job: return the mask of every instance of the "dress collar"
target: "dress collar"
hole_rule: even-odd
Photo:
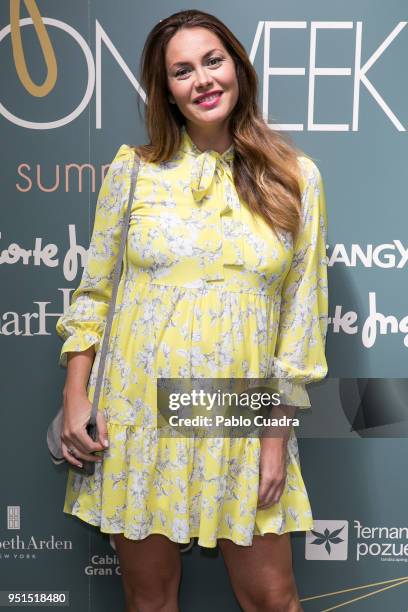
[[[211,149],[201,151],[193,142],[187,132],[185,125],[181,127],[182,142],[180,148],[189,158],[191,172],[190,177],[190,185],[193,198],[197,205],[204,206],[209,202],[207,213],[218,228],[218,234],[221,238],[221,242],[217,243],[216,234],[210,229],[208,244],[213,246],[214,251],[210,255],[206,267],[206,280],[224,280],[224,264],[239,266],[243,266],[244,238],[242,219],[242,209],[239,197],[234,184],[233,169],[235,150],[234,144],[221,154]],[[217,192],[212,191],[215,182],[217,186]]]
[[[208,149],[202,152],[195,144],[192,140],[188,133],[185,125],[181,126],[181,131],[182,139],[181,148],[184,152],[189,154],[195,157],[203,156],[204,154],[213,156],[215,159],[219,159],[221,162],[225,162],[232,168],[235,152],[235,147],[232,143],[229,148],[222,153],[220,153],[212,149]]]

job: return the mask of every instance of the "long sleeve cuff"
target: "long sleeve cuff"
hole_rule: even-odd
[[[58,332],[61,337],[66,338],[61,348],[59,359],[59,365],[63,367],[67,367],[67,353],[71,351],[83,351],[95,344],[95,353],[99,350],[102,335],[101,334],[100,324],[89,322],[80,323],[82,322],[75,321],[74,325],[70,326],[69,321],[66,321],[63,329],[59,328]]]

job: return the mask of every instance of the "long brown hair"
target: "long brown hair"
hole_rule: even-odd
[[[157,23],[147,36],[141,56],[140,69],[141,81],[146,93],[145,121],[151,144],[135,147],[143,160],[159,163],[170,159],[178,150],[181,144],[180,129],[186,119],[177,106],[169,102],[165,60],[165,53],[168,42],[177,31],[183,28],[203,27],[209,29],[219,37],[234,61],[239,89],[238,100],[230,116],[229,125],[235,148],[234,167],[234,184],[241,199],[245,201],[251,211],[262,216],[273,231],[277,229],[290,232],[294,240],[300,228],[301,210],[300,170],[296,156],[305,154],[296,147],[288,136],[271,129],[264,120],[258,106],[258,78],[244,47],[229,29],[217,17],[199,10],[184,10],[173,14]]]

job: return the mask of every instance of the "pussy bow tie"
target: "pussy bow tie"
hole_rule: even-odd
[[[214,180],[222,185],[222,203],[219,210],[220,232],[223,243],[223,264],[243,265],[243,250],[244,246],[241,204],[234,183],[232,171],[234,155],[232,148],[221,154],[213,150],[209,150],[198,153],[198,149],[194,148],[195,154],[193,158],[191,172],[191,190],[196,203],[205,206],[210,191]]]

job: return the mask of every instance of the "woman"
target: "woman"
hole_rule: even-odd
[[[298,406],[310,406],[304,384],[323,379],[326,374],[325,343],[327,320],[326,212],[323,185],[318,167],[280,134],[269,129],[259,113],[257,76],[242,45],[219,19],[200,11],[182,11],[160,21],[148,35],[142,55],[142,81],[147,93],[146,121],[151,144],[136,148],[141,160],[112,330],[97,423],[100,439],[94,443],[84,431],[90,413],[100,348],[109,301],[134,148],[121,145],[101,186],[88,258],[79,287],[74,291],[70,306],[57,322],[57,331],[64,340],[59,363],[68,368],[64,392],[64,456],[73,466],[85,459],[97,461],[93,477],[69,470],[64,510],[113,536],[121,567],[128,610],[176,610],[181,569],[179,545],[197,537],[199,546],[220,547],[238,601],[244,610],[301,610],[292,570],[290,532],[308,530],[313,526],[310,504],[301,475],[296,438],[292,427],[283,427],[280,437],[158,437],[156,425],[156,378],[281,377],[287,397],[298,398]],[[280,406],[281,413],[294,414],[294,405]]]

